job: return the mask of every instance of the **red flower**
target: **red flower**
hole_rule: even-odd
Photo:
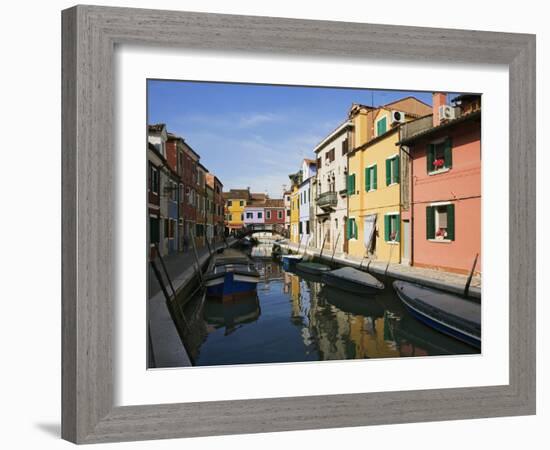
[[[433,161],[433,166],[436,168],[440,168],[444,166],[444,159],[437,159]]]

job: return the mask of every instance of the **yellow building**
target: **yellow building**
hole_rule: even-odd
[[[299,211],[300,207],[299,202],[299,193],[298,184],[293,184],[291,193],[290,198],[290,239],[292,243],[299,243]]]
[[[225,219],[226,227],[229,233],[240,229],[243,227],[244,217],[244,210],[250,197],[250,193],[248,189],[232,189],[229,191],[224,193],[225,207]]]
[[[400,196],[401,156],[397,144],[399,140],[399,128],[403,123],[431,114],[431,107],[413,97],[407,98],[376,108],[359,105],[353,105],[350,111],[350,119],[354,122],[353,148],[348,154],[348,217],[346,228],[349,254],[359,258],[367,256],[373,259],[399,263],[401,259],[401,219]]]

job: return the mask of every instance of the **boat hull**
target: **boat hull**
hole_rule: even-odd
[[[479,336],[476,336],[466,332],[455,325],[445,321],[436,318],[427,311],[423,310],[414,300],[410,298],[397,288],[395,290],[398,296],[409,313],[415,318],[426,325],[438,331],[468,344],[476,348],[481,348],[481,340]]]
[[[291,271],[295,269],[297,263],[301,262],[302,258],[301,256],[295,255],[283,255],[282,257],[282,261],[283,269],[286,271]]]
[[[209,297],[213,297],[220,298],[224,300],[231,299],[242,296],[246,296],[255,293],[259,281],[259,277],[251,275],[240,274],[231,272],[227,272],[221,276],[206,281],[206,292]]]
[[[319,263],[301,262],[296,265],[296,268],[302,272],[314,275],[320,275],[331,270],[330,267]]]
[[[379,292],[384,289],[376,288],[362,284],[356,283],[352,281],[343,279],[344,278],[338,278],[330,275],[330,273],[324,273],[323,276],[322,281],[329,286],[333,288],[340,289],[347,292],[358,295],[367,294],[374,294]]]

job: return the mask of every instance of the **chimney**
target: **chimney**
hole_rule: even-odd
[[[433,127],[440,125],[439,111],[439,107],[447,104],[447,94],[439,92],[434,92],[432,97],[433,111]]]

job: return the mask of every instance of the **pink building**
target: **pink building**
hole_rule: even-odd
[[[469,273],[477,254],[476,272],[481,274],[481,97],[476,95],[461,95],[453,100],[454,106],[446,105],[446,94],[434,93],[432,126],[402,139],[400,143],[403,153],[410,155],[409,175],[408,173],[410,205],[407,213],[403,215],[403,227],[410,221],[412,231],[403,246],[410,248],[410,260],[413,266],[433,268],[459,273]]]

